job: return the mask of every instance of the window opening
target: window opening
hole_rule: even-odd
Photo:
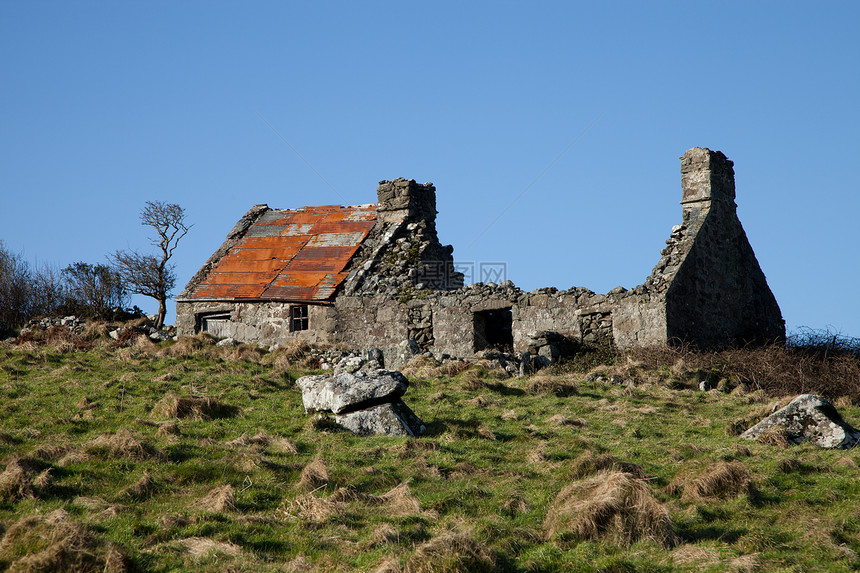
[[[475,312],[473,316],[474,336],[474,343],[475,351],[487,349],[494,349],[504,351],[512,351],[513,347],[512,308],[492,310]]]
[[[309,330],[308,305],[296,305],[290,307],[290,332]]]

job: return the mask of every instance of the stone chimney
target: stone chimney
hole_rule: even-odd
[[[404,221],[415,222],[426,222],[429,228],[435,229],[436,207],[436,201],[435,188],[432,183],[419,184],[411,179],[398,178],[392,181],[380,181],[377,189],[378,201],[378,219],[383,223]]]
[[[684,221],[694,220],[706,214],[714,204],[735,210],[735,188],[733,164],[722,152],[696,147],[687,151],[680,159],[681,163],[682,183],[683,194],[681,202],[683,210]]]

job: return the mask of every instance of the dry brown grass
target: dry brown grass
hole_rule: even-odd
[[[199,334],[194,336],[181,336],[175,343],[161,346],[158,350],[156,354],[163,357],[186,358],[194,357],[207,358],[213,358],[218,354],[214,339],[207,335],[203,334]]]
[[[249,436],[248,433],[244,433],[236,439],[226,442],[225,445],[232,447],[245,447],[252,446],[267,447],[273,444],[279,443],[282,439],[270,436],[265,430],[260,430],[253,436]]]
[[[400,371],[408,378],[429,378],[438,376],[438,365],[434,359],[419,355],[411,359]]]
[[[329,484],[330,480],[328,469],[322,459],[316,458],[305,466],[302,470],[298,485],[299,489],[314,490]]]
[[[284,573],[308,573],[317,571],[319,570],[302,555],[299,555],[294,558],[286,562],[283,569]]]
[[[544,521],[544,528],[548,538],[560,535],[571,535],[577,539],[590,540],[606,540],[626,546],[644,539],[650,539],[666,547],[672,547],[677,541],[668,510],[654,498],[646,482],[626,472],[609,471],[598,474],[573,483],[563,488],[554,501]]]
[[[72,504],[86,509],[92,512],[89,517],[90,519],[94,518],[98,521],[113,518],[122,511],[126,510],[128,507],[122,504],[112,503],[102,498],[94,496],[81,496],[73,499]]]
[[[160,487],[154,480],[149,472],[147,470],[139,480],[125,490],[125,495],[126,495],[136,501],[141,501],[147,499],[156,493],[157,493]]]
[[[406,516],[421,513],[422,509],[420,501],[410,493],[408,482],[404,482],[379,496],[382,506],[384,506],[386,515],[397,516]]]
[[[386,522],[377,526],[371,534],[368,545],[371,547],[375,547],[398,542],[400,538],[400,531],[388,522]]]
[[[307,340],[303,338],[299,338],[287,342],[275,352],[285,357],[291,362],[295,362],[305,357],[310,352],[311,347]]]
[[[152,459],[165,460],[166,456],[161,452],[151,445],[134,437],[130,430],[123,428],[113,434],[104,434],[90,441],[86,446],[88,453],[95,454],[105,451],[110,457],[121,458],[127,458],[141,460]]]
[[[747,385],[748,389],[760,389],[770,396],[785,396],[809,393],[822,395],[834,401],[843,395],[854,401],[860,401],[860,356],[856,351],[852,352],[850,341],[840,345],[837,337],[836,343],[814,335],[807,341],[802,340],[790,347],[775,344],[761,347],[744,347],[715,352],[699,352],[687,346],[640,349],[631,351],[625,354],[652,368],[670,367],[674,373],[681,374],[685,371],[700,370],[716,372],[723,378],[738,380]]]
[[[609,454],[596,454],[590,450],[586,450],[574,460],[571,475],[574,479],[582,478],[588,476],[607,471],[625,472],[639,479],[645,479],[648,477],[644,469],[636,464],[621,461]]]
[[[234,492],[234,488],[228,484],[213,488],[209,493],[195,503],[195,508],[205,512],[218,513],[228,512],[236,510]]]
[[[240,412],[239,408],[231,405],[225,404],[212,397],[180,397],[169,393],[156,403],[152,410],[152,416],[172,418],[187,418],[205,420],[220,418],[227,418],[237,416]]]
[[[46,516],[35,516],[23,517],[9,527],[0,544],[0,565],[7,565],[10,572],[31,573],[54,571],[68,573],[120,573],[129,570],[130,563],[123,551],[113,544],[105,542],[94,536],[86,526],[68,520],[68,515],[59,510]]]
[[[318,522],[324,521],[330,517],[340,514],[343,510],[344,504],[335,500],[319,497],[311,493],[305,493],[284,502],[281,506],[280,511],[289,518]]]
[[[179,540],[175,543],[191,556],[195,560],[199,560],[216,554],[225,556],[234,557],[240,556],[242,553],[241,547],[232,543],[224,542],[204,537],[191,537]]]
[[[66,444],[43,444],[35,448],[31,453],[31,457],[50,462],[60,459],[73,449],[73,446]]]
[[[441,534],[418,546],[412,556],[406,561],[405,573],[453,573],[457,572],[468,573],[496,572],[503,570],[498,558],[495,553],[475,540],[471,533],[464,531],[449,531]]]
[[[64,467],[71,464],[83,463],[88,461],[93,458],[88,452],[82,449],[72,449],[57,461],[57,465]]]
[[[242,344],[242,345],[231,347],[220,347],[222,356],[225,360],[233,362],[247,362],[260,363],[262,359],[267,353],[263,350],[254,346]]]
[[[181,432],[178,425],[175,421],[168,421],[157,424],[158,428],[155,435],[157,437],[180,436]]]
[[[698,500],[712,498],[728,498],[746,494],[753,500],[759,494],[748,471],[741,463],[721,461],[708,466],[702,472],[682,472],[672,480],[666,488],[667,493],[674,495],[681,491],[683,500]]]
[[[470,364],[463,360],[453,360],[448,362],[447,362],[438,367],[437,371],[437,375],[441,377],[450,378],[456,377],[470,366]]]
[[[381,495],[373,495],[358,491],[353,488],[345,487],[338,488],[326,501],[333,503],[344,504],[356,502],[378,507],[383,507],[385,516],[399,517],[418,514],[422,512],[421,502],[411,493],[407,482],[403,482]]]
[[[573,379],[545,374],[539,373],[529,378],[524,390],[532,394],[545,395],[553,395],[559,397],[569,397],[577,394],[579,390],[579,384]]]
[[[547,446],[547,442],[541,442],[529,452],[528,461],[532,464],[539,465],[544,464],[549,462],[549,458],[545,452]]]
[[[401,573],[402,569],[401,569],[399,561],[396,557],[392,556],[386,556],[373,571],[373,573]]]
[[[569,418],[564,415],[559,413],[552,416],[546,419],[546,422],[555,425],[564,426],[583,427],[587,426],[584,420],[573,418]]]
[[[522,495],[518,493],[513,493],[504,503],[501,508],[502,512],[506,515],[513,517],[517,515],[526,513],[530,510],[530,506]]]
[[[131,343],[130,348],[134,349],[145,355],[152,355],[158,350],[159,346],[145,334],[142,334],[135,337]]]
[[[73,333],[64,326],[56,325],[49,328],[41,334],[41,340],[37,340],[46,347],[56,352],[65,353],[90,350],[95,346],[94,341],[96,339],[83,335],[78,335]]]
[[[161,375],[154,378],[153,377],[153,381],[158,382],[164,382],[175,381],[179,379],[177,375],[172,372],[168,372]]]
[[[0,476],[0,500],[11,501],[27,497],[34,497],[45,491],[50,485],[50,468],[46,468],[46,464],[40,460],[24,457],[11,459]]]

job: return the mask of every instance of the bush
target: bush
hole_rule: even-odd
[[[860,397],[860,340],[836,335],[828,331],[805,330],[788,338],[787,345],[775,344],[768,346],[734,348],[718,351],[704,352],[685,346],[628,350],[627,357],[655,369],[670,368],[673,374],[682,377],[696,370],[707,371],[710,378],[734,380],[772,396],[779,397],[808,393],[818,394],[832,400],[845,396],[857,401]]]
[[[116,310],[124,307],[128,301],[127,289],[116,272],[106,265],[77,262],[60,271],[48,264],[35,268],[25,261],[22,255],[9,251],[0,240],[0,321],[13,328],[25,325],[29,319],[40,316],[56,316],[77,315],[89,318],[110,319],[115,318]]]

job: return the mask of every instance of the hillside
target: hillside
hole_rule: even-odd
[[[702,355],[678,349],[620,356],[597,352],[527,378],[510,378],[486,364],[433,364],[418,360],[403,371],[412,381],[405,400],[429,427],[418,439],[354,436],[322,418],[306,415],[294,381],[318,365],[301,345],[269,353],[250,347],[219,348],[202,336],[158,343],[129,335],[112,341],[103,325],[92,325],[78,337],[57,329],[0,349],[0,570],[21,571],[412,571],[852,571],[860,568],[860,451],[824,450],[808,445],[787,446],[776,434],[764,443],[738,439],[738,433],[771,412],[786,394],[815,391],[832,398],[849,424],[860,425],[860,360],[853,354],[788,353],[780,347]],[[719,389],[699,391],[705,379]]]

